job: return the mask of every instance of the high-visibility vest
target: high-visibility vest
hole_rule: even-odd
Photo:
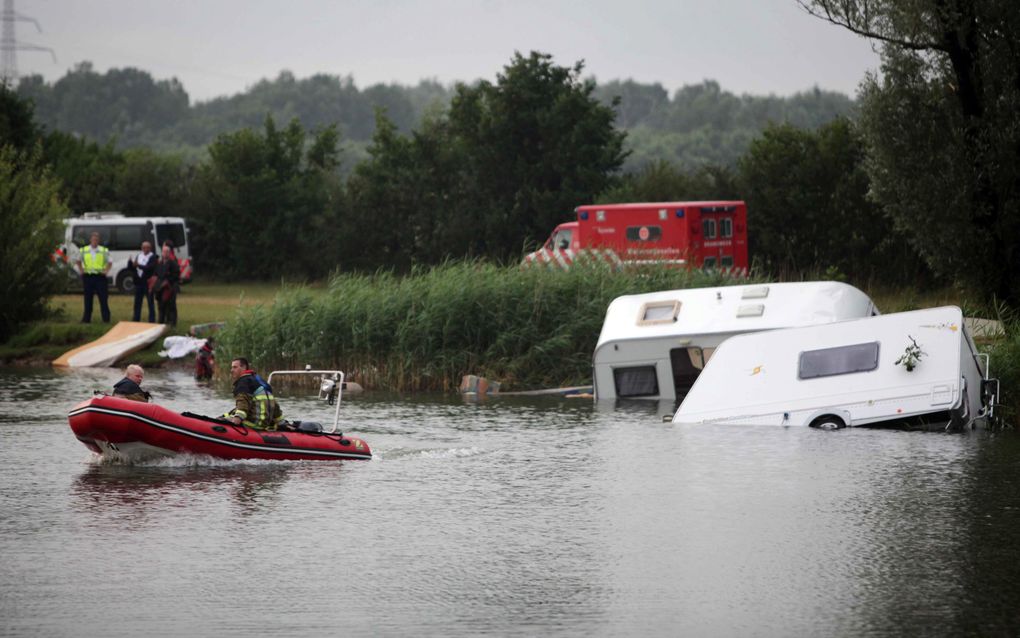
[[[90,245],[81,250],[83,268],[84,274],[104,274],[106,266],[108,262],[108,249],[103,246],[98,246],[94,255]]]
[[[260,385],[253,396],[255,408],[255,413],[252,420],[257,428],[268,428],[274,425],[273,420],[273,413],[275,410],[276,402],[274,396],[267,391],[265,387]]]

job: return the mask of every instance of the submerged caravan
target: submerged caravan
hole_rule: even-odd
[[[736,336],[719,346],[673,417],[674,424],[790,425],[837,429],[849,426],[895,425],[928,429],[961,429],[986,425],[992,420],[999,382],[989,376],[989,356],[978,352],[958,307],[942,307],[826,324]]]
[[[609,305],[593,357],[594,392],[598,400],[625,398],[680,400],[690,390],[719,345],[734,335],[783,328],[827,323],[876,315],[878,311],[870,298],[857,288],[843,283],[825,281],[727,286],[674,290],[618,297]]]

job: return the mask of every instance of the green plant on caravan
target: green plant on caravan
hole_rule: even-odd
[[[52,177],[36,151],[19,152],[9,145],[0,148],[0,235],[5,247],[0,253],[0,300],[0,342],[5,342],[21,325],[44,316],[47,297],[57,290],[60,273],[50,265],[50,257],[59,239],[62,218],[66,215],[66,209],[58,196],[60,182]]]
[[[242,310],[221,334],[217,344],[224,356],[248,355],[262,370],[299,365],[338,366],[369,387],[403,391],[453,389],[465,373],[476,373],[500,380],[508,387],[546,387],[590,382],[591,357],[609,302],[620,295],[672,289],[736,283],[723,274],[657,268],[639,272],[615,272],[605,267],[574,268],[568,271],[526,270],[479,261],[456,261],[429,268],[418,267],[405,277],[382,271],[370,275],[344,274],[334,276],[325,295],[314,295],[302,287],[284,289],[272,305]]]

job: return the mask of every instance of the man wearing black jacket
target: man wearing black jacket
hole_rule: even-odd
[[[142,402],[148,402],[151,396],[148,392],[143,390],[140,385],[144,377],[144,372],[140,365],[132,364],[125,369],[125,377],[116,383],[113,388],[115,392],[113,396]]]
[[[152,251],[152,244],[148,241],[144,241],[141,246],[141,252],[133,259],[129,261],[128,265],[132,270],[132,277],[134,284],[134,300],[133,321],[140,321],[143,296],[147,300],[148,308],[148,323],[155,323],[155,309],[154,296],[148,285],[149,279],[153,277],[159,257]]]

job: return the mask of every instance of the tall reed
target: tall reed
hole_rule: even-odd
[[[502,381],[506,387],[540,387],[590,382],[591,358],[609,302],[619,295],[735,283],[725,275],[698,271],[654,269],[621,273],[597,266],[578,267],[566,272],[500,266],[478,261],[448,263],[432,268],[419,268],[404,277],[381,271],[372,275],[344,274],[333,277],[325,294],[314,294],[301,287],[284,288],[273,304],[241,309],[218,339],[221,356],[246,356],[263,369],[303,366],[337,366],[367,386],[397,390],[447,390],[457,385],[463,374],[474,373]]]

